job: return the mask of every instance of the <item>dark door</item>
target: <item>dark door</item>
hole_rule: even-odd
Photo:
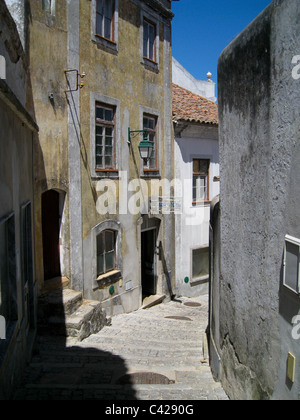
[[[60,264],[59,239],[60,222],[59,217],[59,193],[53,190],[50,190],[43,194],[42,199],[42,221],[43,243],[44,276],[44,279],[47,280],[61,275]]]
[[[156,243],[156,229],[152,229],[144,232],[142,232],[141,244],[142,250],[142,291],[143,299],[148,296],[156,294],[156,261],[155,257]]]

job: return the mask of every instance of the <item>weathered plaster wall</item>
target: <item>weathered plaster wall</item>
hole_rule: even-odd
[[[95,1],[67,1],[57,0],[51,13],[42,9],[41,1],[32,0],[31,51],[31,60],[33,72],[33,86],[37,119],[40,123],[40,136],[36,141],[36,159],[39,163],[37,168],[36,209],[37,226],[41,232],[41,194],[48,189],[55,189],[66,193],[62,231],[61,259],[62,273],[71,280],[71,287],[84,292],[84,297],[106,301],[110,313],[112,304],[107,286],[97,289],[95,275],[95,232],[103,222],[112,221],[120,225],[122,238],[122,280],[114,283],[114,312],[134,310],[141,305],[140,242],[141,214],[133,215],[127,211],[121,211],[117,203],[116,214],[98,214],[96,207],[99,194],[97,181],[111,178],[116,186],[116,199],[118,203],[121,172],[126,173],[125,188],[132,179],[138,179],[143,175],[142,164],[138,151],[139,137],[133,138],[130,149],[127,142],[129,126],[132,130],[142,129],[144,111],[158,116],[160,177],[172,179],[174,175],[173,160],[173,146],[171,134],[171,25],[169,18],[163,16],[166,12],[158,13],[162,5],[155,0],[143,1],[136,0],[116,1],[117,10],[115,24],[115,45],[95,37]],[[95,172],[95,101],[100,101],[116,106],[117,174],[99,174]],[[158,30],[158,66],[145,64],[142,55],[142,24],[144,14],[156,21]],[[163,244],[169,269],[174,266],[173,217],[165,217],[160,229],[159,238]],[[81,74],[85,71],[84,88],[65,94],[67,83],[64,70],[77,70]],[[39,233],[36,240],[40,251],[37,258],[39,277],[43,282],[42,239]],[[160,279],[159,290],[165,290],[165,271],[159,266]],[[170,0],[163,0],[164,7],[170,7]],[[125,291],[125,285],[130,281],[130,290]],[[75,79],[71,74],[70,80],[73,87]],[[53,93],[53,99],[49,99],[49,93]]]
[[[271,218],[277,223],[279,237],[276,246],[277,256],[277,270],[281,269],[280,276],[279,298],[280,340],[281,355],[278,378],[275,388],[273,399],[289,399],[298,400],[300,393],[300,340],[292,339],[293,317],[300,314],[300,297],[283,286],[281,258],[283,250],[283,239],[286,234],[300,239],[300,134],[299,108],[300,100],[300,83],[291,76],[291,70],[294,66],[291,62],[294,55],[298,55],[300,50],[300,6],[299,2],[291,0],[287,2],[279,2],[275,3],[272,21],[274,29],[272,33],[274,65],[272,76],[272,85],[273,105],[271,109],[271,121],[270,136],[275,139],[272,149],[272,161],[270,178],[273,179],[272,200],[279,205],[272,208]],[[296,357],[296,377],[294,385],[286,377],[286,368],[288,351]]]
[[[142,165],[138,150],[140,136],[133,138],[131,146],[127,144],[129,127],[133,130],[141,130],[143,122],[143,111],[158,116],[159,156],[160,177],[170,179],[174,177],[173,154],[173,146],[171,139],[171,23],[141,1],[119,1],[117,24],[118,28],[117,43],[114,48],[109,48],[95,38],[92,18],[94,2],[81,2],[80,13],[80,72],[85,71],[84,87],[81,91],[81,150],[82,200],[84,204],[82,210],[84,270],[84,292],[87,297],[102,301],[109,314],[132,311],[142,304],[141,285],[141,249],[140,242],[142,218],[141,214],[133,215],[126,209],[121,210],[119,203],[119,188],[121,183],[123,193],[132,179],[139,179],[143,176]],[[116,156],[118,173],[110,177],[116,188],[117,213],[102,215],[97,212],[96,205],[99,194],[96,190],[98,181],[106,177],[94,171],[94,145],[93,140],[94,132],[95,104],[96,100],[116,106],[116,137],[117,145]],[[96,288],[95,267],[95,238],[93,234],[94,229],[108,220],[119,224],[122,237],[122,279],[114,283],[115,292],[112,297],[109,293],[109,286]],[[151,16],[158,25],[159,30],[158,45],[158,68],[148,68],[144,64],[141,55],[141,32],[143,13]],[[162,241],[169,270],[171,270],[174,253],[172,236],[174,233],[172,216],[165,216],[160,226],[158,241]],[[165,292],[165,276],[161,260],[158,264],[159,279],[158,293]],[[150,178],[145,178],[150,196]],[[126,285],[131,284],[130,288],[126,291]]]
[[[299,311],[299,298],[287,294],[282,288],[282,261],[285,234],[299,235],[299,171],[296,165],[299,158],[299,121],[297,117],[299,100],[299,83],[292,78],[292,58],[300,51],[299,24],[299,2],[295,0],[276,0],[222,53],[219,63],[220,151],[221,201],[221,241],[220,278],[215,280],[220,282],[220,335],[216,341],[220,342],[221,368],[221,377],[224,387],[232,397],[252,399],[271,398],[276,395],[285,398],[297,399],[299,392],[299,345],[291,336],[291,315],[289,307],[292,303],[296,316]],[[293,385],[286,382],[286,369],[287,351],[295,351],[297,358],[297,380]]]
[[[67,14],[66,1],[56,0],[55,5],[55,14],[47,13],[42,7],[42,2],[37,0],[30,0],[30,11],[31,15],[29,31],[30,47],[30,61],[31,79],[34,101],[31,105],[32,111],[35,115],[40,128],[39,135],[35,137],[35,194],[36,244],[37,276],[40,287],[43,286],[44,276],[42,230],[42,194],[46,191],[52,189],[66,193],[66,200],[64,208],[63,220],[61,232],[62,240],[62,248],[61,262],[62,274],[70,278],[69,255],[69,195],[68,134],[68,106],[66,93],[67,83],[64,71],[68,69],[68,49]]]

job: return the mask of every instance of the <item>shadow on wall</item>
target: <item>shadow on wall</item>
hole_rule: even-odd
[[[104,351],[86,344],[80,344],[74,340],[67,340],[67,335],[79,334],[81,340],[94,332],[109,323],[99,304],[96,308],[94,303],[94,316],[89,315],[92,311],[87,310],[90,301],[82,301],[80,294],[69,289],[56,288],[40,295],[38,313],[38,333],[32,359],[28,366],[22,386],[14,393],[13,400],[112,400],[136,400],[136,393],[130,379],[125,361],[121,357],[110,352]]]

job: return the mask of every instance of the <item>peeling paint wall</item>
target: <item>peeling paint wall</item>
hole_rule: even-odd
[[[142,304],[141,281],[141,227],[143,223],[143,214],[132,214],[128,211],[120,208],[119,198],[120,184],[127,189],[130,181],[142,179],[149,187],[151,178],[144,175],[138,148],[140,137],[133,138],[131,146],[128,145],[128,128],[140,131],[143,127],[143,113],[147,112],[157,117],[158,135],[159,173],[154,175],[172,180],[174,175],[171,117],[171,22],[170,1],[166,0],[162,3],[155,0],[147,1],[132,0],[116,1],[114,43],[95,35],[96,1],[74,1],[67,3],[61,0],[56,0],[55,9],[50,12],[43,9],[41,1],[31,0],[32,25],[30,29],[32,81],[35,98],[34,105],[41,132],[36,142],[36,158],[39,163],[36,169],[36,208],[37,230],[41,230],[41,196],[44,191],[52,189],[66,193],[61,232],[61,260],[62,274],[70,279],[72,288],[82,291],[85,297],[103,302],[109,314],[132,311]],[[95,171],[95,107],[97,101],[114,106],[116,111],[116,151],[117,173],[100,173]],[[122,239],[119,251],[122,263],[121,278],[112,280],[111,284],[97,284],[95,232],[99,232],[106,222],[119,226]],[[166,256],[168,276],[174,265],[173,215],[161,217],[158,241],[162,242]],[[154,21],[157,29],[156,47],[157,53],[157,63],[146,62],[142,55],[143,39],[142,31],[144,16]],[[106,180],[115,184],[116,214],[99,214],[97,207],[99,197],[98,182]],[[166,271],[158,260],[158,293],[166,293]],[[38,265],[39,281],[43,286],[42,236],[38,232],[36,240],[39,245]],[[76,88],[76,70],[84,87],[65,93],[68,79],[71,86]],[[65,70],[75,70],[65,77]],[[109,292],[110,286],[114,286],[113,296]]]
[[[44,10],[42,2],[37,0],[31,0],[30,5],[31,18],[29,29],[29,35],[31,80],[34,100],[31,106],[40,128],[39,135],[35,137],[35,195],[37,259],[37,277],[41,289],[44,283],[42,223],[42,194],[47,191],[53,189],[66,195],[61,230],[61,244],[62,248],[61,263],[62,275],[70,277],[69,258],[69,178],[68,155],[68,106],[66,94],[67,82],[64,71],[68,69],[68,49],[67,10],[65,1],[57,0],[55,4],[55,15]]]
[[[129,312],[138,308],[142,304],[141,283],[141,214],[130,214],[129,209],[120,212],[120,188],[124,192],[132,180],[139,180],[143,174],[138,148],[141,137],[133,137],[131,147],[128,146],[128,128],[139,130],[143,128],[143,111],[158,116],[159,154],[159,177],[172,179],[174,170],[172,152],[171,125],[171,22],[140,1],[119,1],[118,14],[118,42],[112,50],[94,37],[92,21],[94,2],[81,2],[80,47],[80,69],[86,73],[84,81],[85,85],[81,92],[81,107],[82,151],[85,158],[82,162],[82,173],[83,208],[82,221],[84,242],[83,246],[84,260],[84,292],[87,297],[101,300],[110,315],[120,312]],[[106,177],[94,171],[93,145],[95,109],[96,100],[116,106],[117,166],[118,174],[109,178],[114,182],[117,196],[117,214],[101,215],[97,213],[96,204],[99,195],[96,190],[98,182]],[[95,271],[95,238],[92,233],[94,228],[107,220],[120,224],[122,235],[122,276],[120,280],[113,283],[115,291],[112,297],[109,293],[109,286],[91,287],[96,284]],[[158,66],[150,68],[145,65],[142,56],[142,28],[144,15],[151,18],[158,24]],[[158,241],[162,241],[167,257],[169,271],[174,257],[173,242],[173,215],[163,217],[163,222],[160,227]],[[165,273],[159,260],[158,265],[159,276],[158,293],[165,293]],[[150,197],[150,177],[143,180],[148,184]]]

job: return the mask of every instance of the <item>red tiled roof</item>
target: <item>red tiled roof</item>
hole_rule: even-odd
[[[205,98],[190,91],[175,84],[172,84],[173,96],[173,103],[172,107],[173,115],[173,119],[180,120],[210,124],[218,125],[218,105],[215,103]]]

